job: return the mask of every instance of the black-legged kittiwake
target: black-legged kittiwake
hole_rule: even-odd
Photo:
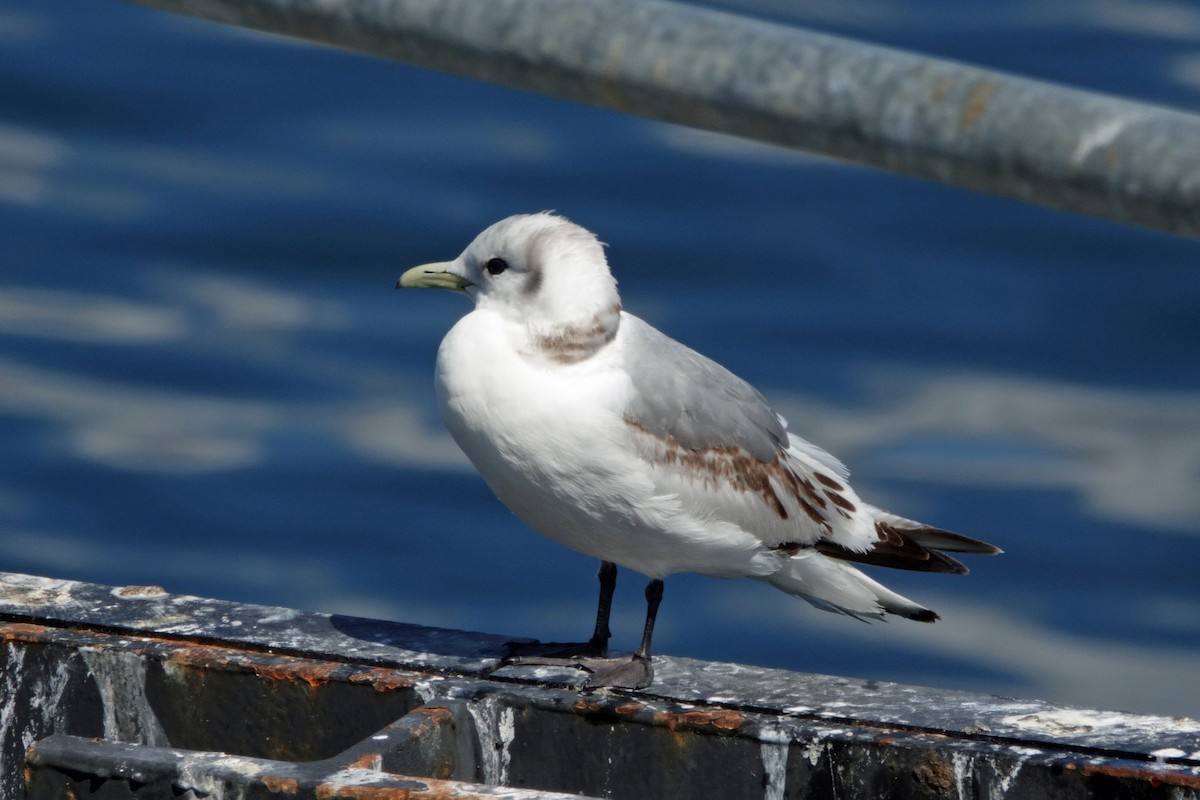
[[[822,608],[868,619],[888,613],[931,623],[938,615],[867,577],[850,562],[931,572],[966,573],[966,568],[943,551],[982,554],[999,553],[995,546],[897,516],[864,502],[849,485],[847,469],[832,455],[792,433],[754,387],[623,309],[601,245],[592,233],[560,216],[542,213],[509,217],[484,230],[455,261],[418,266],[403,273],[396,286],[443,288],[466,294],[476,305],[443,339],[437,357],[436,390],[446,427],[498,497],[522,520],[544,536],[601,560],[599,609],[592,639],[582,644],[514,645],[506,664],[567,664],[590,671],[589,685],[641,688],[652,683],[651,637],[665,577],[680,572],[761,580]],[[648,576],[646,625],[639,650],[630,658],[608,658],[609,614],[618,564]]]

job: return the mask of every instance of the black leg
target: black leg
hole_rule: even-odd
[[[611,562],[602,561],[598,573],[600,588],[595,629],[590,643],[601,657],[607,655],[607,646],[612,634],[609,625],[612,602],[617,580],[617,566]]]
[[[651,661],[651,644],[657,613],[663,596],[664,584],[661,579],[652,579],[647,586],[645,592],[647,611],[642,640],[638,649],[630,658],[585,659],[581,660],[580,666],[591,673],[588,683],[589,688],[605,686],[635,689],[641,689],[650,686],[653,681],[654,672]]]
[[[642,641],[636,655],[646,659],[650,659],[651,642],[658,609],[664,593],[664,582],[658,578],[650,581],[646,588],[645,593],[647,604],[647,611]]]
[[[651,659],[652,638],[658,611],[664,592],[664,582],[660,579],[651,579],[645,590],[647,608],[642,640],[638,649],[631,657],[607,657],[607,643],[611,636],[609,623],[617,572],[616,564],[602,561],[599,572],[600,591],[594,632],[590,641],[582,644],[540,643],[508,643],[509,654],[488,671],[493,671],[507,666],[540,665],[576,667],[590,673],[586,686],[642,689],[651,685],[654,675]]]
[[[572,664],[580,658],[603,658],[607,656],[608,642],[611,637],[609,623],[618,570],[616,565],[602,560],[598,574],[600,589],[594,631],[590,641],[579,643],[547,642],[511,642],[507,644],[508,656],[500,662],[500,666],[515,664],[554,664],[568,662]]]

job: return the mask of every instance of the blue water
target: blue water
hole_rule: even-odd
[[[941,612],[940,624],[862,624],[810,608],[763,585],[684,576],[669,579],[656,645],[664,653],[1200,717],[1200,247],[1196,242],[1007,201],[104,0],[6,0],[0,17],[0,569],[115,584],[161,584],[174,592],[548,638],[585,635],[593,612],[595,563],[531,534],[491,496],[442,430],[433,404],[431,373],[437,343],[467,305],[450,294],[393,292],[395,277],[408,265],[453,257],[486,224],[512,213],[557,208],[606,240],[627,308],[757,384],[798,431],[848,462],[861,494],[896,511],[1000,544],[1004,557],[972,560],[970,577],[887,574],[888,583]],[[1035,0],[989,3],[830,1],[745,4],[747,13],[1200,112],[1200,13],[1193,4]],[[615,620],[618,646],[633,647],[642,619],[641,578],[623,572]]]

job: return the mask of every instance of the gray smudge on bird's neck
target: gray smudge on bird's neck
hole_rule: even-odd
[[[586,321],[571,323],[559,323],[551,327],[531,331],[531,338],[537,354],[557,363],[567,364],[576,363],[590,357],[613,340],[619,327],[621,307],[619,302],[610,307],[599,311]]]

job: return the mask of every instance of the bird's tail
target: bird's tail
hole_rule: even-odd
[[[994,555],[1002,552],[999,548],[988,543],[901,517],[886,511],[864,504],[863,508],[873,521],[877,539],[864,549],[852,549],[828,539],[819,540],[812,546],[821,553],[839,559],[879,566],[927,572],[967,574],[969,568],[943,551],[980,555]]]
[[[761,579],[788,593],[801,598],[819,608],[842,613],[862,619],[881,618],[886,612],[922,622],[933,622],[939,618],[936,613],[887,588],[849,564],[811,549],[806,549],[786,559],[780,570]]]

